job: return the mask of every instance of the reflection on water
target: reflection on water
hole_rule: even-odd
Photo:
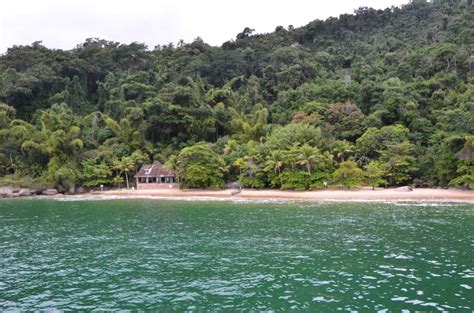
[[[450,310],[469,311],[473,309],[474,295],[473,235],[474,209],[473,204],[433,204],[321,203],[244,203],[147,200],[83,201],[62,202],[43,200],[0,201],[0,309],[70,309],[74,310],[109,309],[156,309],[207,310],[211,309],[296,310],[316,310],[321,311],[354,310],[363,311],[408,309],[421,311]]]

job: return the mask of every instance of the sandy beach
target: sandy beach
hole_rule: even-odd
[[[426,201],[466,202],[474,202],[474,191],[467,191],[451,189],[439,189],[417,188],[410,191],[403,188],[397,188],[388,189],[378,188],[374,190],[370,187],[366,187],[356,190],[329,190],[298,192],[292,191],[243,189],[240,194],[232,195],[232,190],[189,190],[167,189],[143,190],[130,190],[124,189],[99,192],[93,192],[93,195],[139,197],[151,197],[149,196],[176,198],[208,197],[213,198],[254,199],[305,200],[326,201]]]

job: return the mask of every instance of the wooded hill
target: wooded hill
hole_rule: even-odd
[[[316,20],[301,28],[279,26],[270,34],[256,34],[248,27],[220,47],[212,47],[199,38],[190,43],[171,44],[150,49],[141,43],[124,44],[98,39],[89,39],[70,51],[47,49],[39,41],[27,46],[14,46],[0,57],[0,168],[1,184],[55,186],[66,191],[75,186],[124,185],[124,172],[133,174],[142,163],[161,162],[178,172],[184,187],[222,187],[225,182],[240,180],[243,186],[259,188],[267,187],[299,190],[320,188],[326,183],[351,187],[366,183],[373,185],[460,186],[474,188],[474,83],[474,10],[471,1],[438,1],[431,3],[417,1],[408,5],[380,10],[360,8],[353,13],[322,21]]]

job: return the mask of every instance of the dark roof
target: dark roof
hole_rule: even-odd
[[[163,165],[158,163],[154,164],[146,164],[141,167],[139,171],[135,176],[136,177],[151,177],[170,176],[175,176],[175,173],[167,168]]]

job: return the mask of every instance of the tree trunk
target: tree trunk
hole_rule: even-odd
[[[129,189],[129,186],[128,173],[129,172],[125,171],[126,181],[127,189]]]
[[[13,159],[11,155],[11,154],[9,155],[11,166],[12,171],[13,169],[13,174],[16,175],[16,167],[13,161]]]
[[[280,170],[278,168],[277,171],[276,170],[278,177],[279,175],[280,181],[280,190],[282,187],[282,178],[280,174]]]

